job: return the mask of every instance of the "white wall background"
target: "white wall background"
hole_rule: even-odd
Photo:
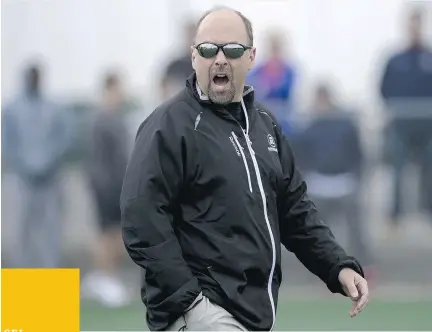
[[[85,94],[96,95],[98,74],[108,65],[121,65],[127,72],[129,85],[139,91],[143,98],[153,95],[152,83],[164,62],[160,60],[167,50],[173,49],[181,37],[180,22],[192,12],[199,14],[217,4],[225,4],[242,11],[253,21],[259,53],[266,28],[273,26],[283,27],[289,35],[293,55],[299,63],[302,76],[302,91],[306,92],[310,82],[317,77],[331,75],[344,96],[362,104],[375,100],[377,78],[381,75],[379,67],[388,48],[397,47],[403,35],[403,16],[407,0],[221,0],[161,0],[157,1],[129,0],[3,0],[1,5],[2,31],[2,91],[2,97],[8,99],[16,93],[20,83],[19,71],[24,61],[35,55],[42,55],[49,64],[49,75],[46,87],[55,95]],[[421,1],[429,6],[432,10],[432,1]],[[432,23],[427,30],[432,39]]]

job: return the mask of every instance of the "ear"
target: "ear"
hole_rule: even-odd
[[[195,51],[196,51],[194,47],[192,45],[190,48],[191,56],[191,60],[193,69],[195,70],[195,61],[196,55]]]
[[[249,66],[249,70],[251,70],[254,65],[255,61],[256,53],[256,48],[254,47],[248,52],[250,53],[249,58],[250,61]]]

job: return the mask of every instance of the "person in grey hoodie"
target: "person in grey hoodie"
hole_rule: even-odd
[[[13,264],[17,267],[33,267],[44,268],[60,266],[60,240],[61,232],[59,182],[59,175],[65,155],[72,142],[72,130],[70,118],[66,110],[47,98],[42,91],[41,83],[42,79],[42,68],[37,65],[31,65],[25,70],[24,85],[24,92],[2,110],[2,138],[3,158],[9,171],[16,175],[20,188],[20,199],[23,205],[20,211],[20,222],[18,226],[18,243],[15,247],[16,251]]]

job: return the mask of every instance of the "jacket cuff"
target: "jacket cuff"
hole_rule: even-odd
[[[345,268],[349,268],[353,270],[359,274],[364,278],[364,272],[359,262],[353,257],[349,257],[347,260],[343,261],[330,270],[329,276],[327,282],[327,286],[329,290],[333,293],[338,293],[344,296],[347,296],[343,290],[341,285],[339,281],[339,274],[341,270]]]
[[[201,291],[192,303],[185,311],[185,313],[189,311],[195,307],[203,298],[203,294],[202,291]]]

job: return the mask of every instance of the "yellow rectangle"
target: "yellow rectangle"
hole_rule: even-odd
[[[8,330],[10,331],[15,330],[25,332],[80,332],[80,288],[79,269],[1,269],[1,325],[2,331]]]

